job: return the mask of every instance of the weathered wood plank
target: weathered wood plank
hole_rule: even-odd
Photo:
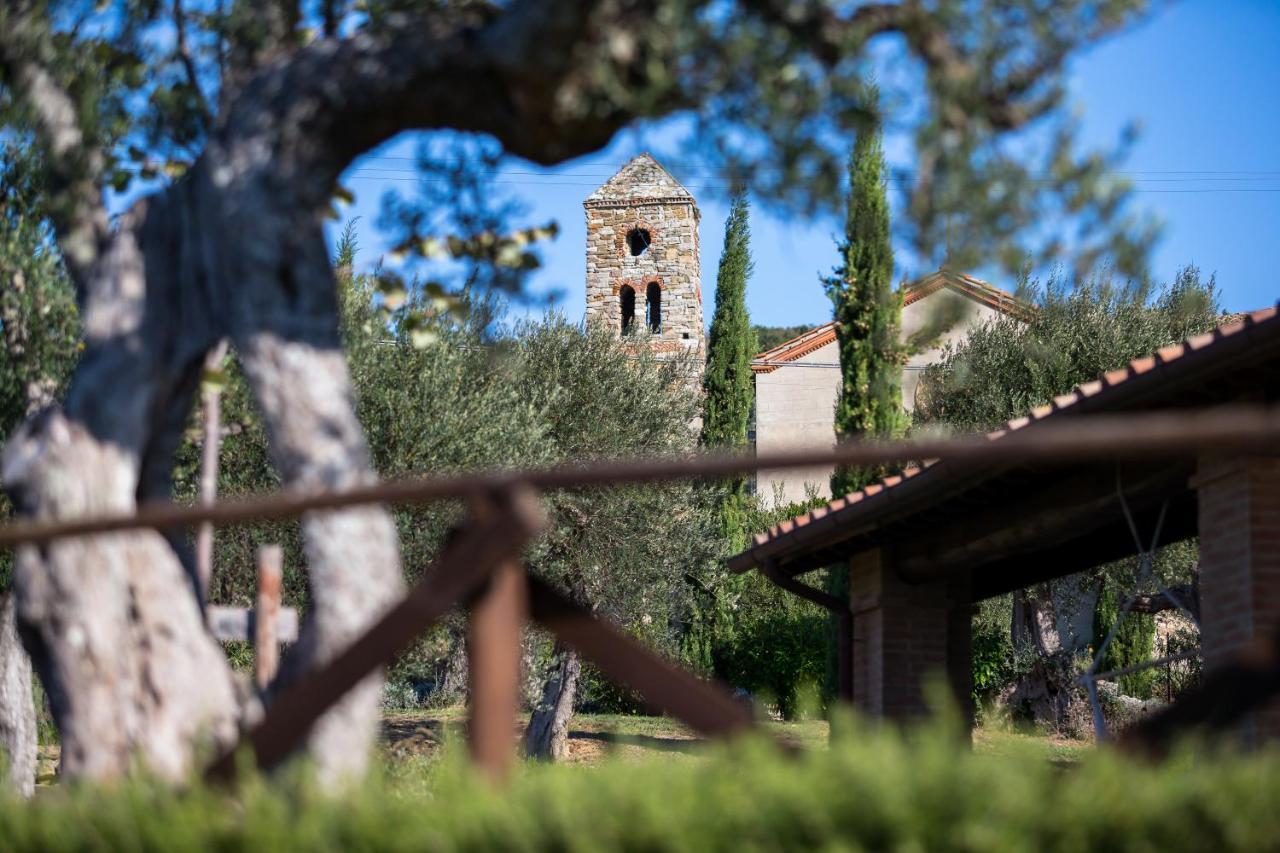
[[[210,631],[216,639],[222,642],[251,642],[256,634],[255,609],[215,605],[207,609],[207,623]],[[276,636],[279,644],[290,644],[297,641],[299,628],[299,617],[296,608],[284,607],[279,609]]]

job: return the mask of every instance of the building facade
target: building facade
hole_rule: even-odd
[[[755,442],[757,453],[831,447],[835,442],[834,413],[841,381],[838,347],[834,323],[827,323],[760,354],[752,361],[756,387]],[[904,366],[901,381],[904,408],[914,411],[921,370],[938,361],[947,345],[961,342],[974,327],[1003,315],[1025,321],[1033,309],[1007,292],[965,274],[944,269],[904,286],[901,334],[904,341],[931,326],[944,329],[929,349],[913,354]],[[758,477],[756,488],[764,503],[771,506],[802,502],[810,497],[831,498],[829,483],[832,468],[769,471]]]

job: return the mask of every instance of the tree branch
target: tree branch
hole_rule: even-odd
[[[175,52],[182,65],[190,87],[197,97],[206,129],[210,122],[212,115],[209,105],[199,81],[196,67],[186,37],[186,23],[182,0],[173,0],[173,15],[175,30]]]
[[[745,5],[756,10],[764,19],[782,27],[813,46],[814,55],[830,68],[875,36],[892,33],[902,35],[908,46],[925,64],[930,74],[948,93],[957,94],[967,91],[977,93],[974,105],[995,129],[1008,130],[1022,126],[1047,111],[1056,101],[1056,94],[1025,101],[1027,93],[1061,67],[1067,53],[1066,44],[998,81],[983,80],[973,59],[957,46],[940,17],[914,2],[870,4],[858,7],[848,18],[839,17],[830,4],[816,0],[799,4],[778,0],[745,0]]]
[[[103,153],[87,140],[77,116],[77,106],[69,93],[60,86],[48,69],[50,46],[48,29],[27,10],[0,17],[0,73],[18,101],[27,108],[44,151],[43,161],[52,181],[50,217],[53,221],[65,263],[76,282],[82,285],[88,270],[96,260],[109,229],[109,221],[98,183],[105,166]]]
[[[1179,609],[1162,593],[1158,592],[1153,594],[1143,594],[1134,596],[1130,602],[1129,611],[1135,613],[1148,614],[1152,615],[1167,611]],[[1199,595],[1198,584],[1179,584],[1168,588],[1180,604],[1198,619],[1199,615]]]
[[[633,111],[610,104],[582,75],[583,55],[595,35],[611,24],[624,25],[620,17],[592,18],[602,6],[617,11],[617,5],[594,0],[520,0],[506,10],[469,11],[455,27],[443,26],[438,14],[398,20],[343,40],[326,39],[296,50],[288,58],[271,65],[245,83],[216,132],[228,146],[270,127],[278,137],[271,167],[279,177],[314,179],[308,202],[325,204],[335,179],[353,158],[404,130],[445,128],[492,134],[512,154],[550,164],[597,149],[637,115]],[[629,3],[627,14],[653,3]],[[684,103],[668,97],[664,104]],[[289,175],[294,167],[305,175]]]

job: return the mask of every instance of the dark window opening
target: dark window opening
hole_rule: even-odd
[[[689,340],[691,337],[690,333],[686,332],[682,334],[682,338],[685,340]]]
[[[630,230],[626,236],[626,242],[631,256],[640,256],[648,249],[651,243],[651,239],[649,231],[644,229],[636,228]]]
[[[631,331],[634,322],[635,312],[635,299],[636,295],[634,290],[631,286],[624,285],[620,290],[621,314],[621,330],[624,335]]]
[[[650,332],[657,333],[661,332],[661,289],[657,282],[652,282],[647,286],[646,297],[646,322]]]

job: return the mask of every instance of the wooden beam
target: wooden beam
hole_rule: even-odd
[[[251,608],[212,605],[207,608],[206,619],[209,630],[215,638],[221,642],[253,642],[256,636],[257,626],[255,610]],[[290,644],[297,641],[299,630],[299,615],[296,609],[291,607],[281,607],[277,613],[276,637],[279,644]]]
[[[403,598],[341,653],[283,690],[259,721],[234,748],[223,753],[206,771],[206,780],[225,783],[236,776],[238,751],[247,750],[258,768],[268,770],[276,767],[301,746],[316,721],[351,688],[406,649],[422,633],[481,586],[497,566],[517,554],[545,524],[538,496],[532,490],[516,488],[501,500],[501,512],[490,521],[471,525],[447,550]]]
[[[493,782],[504,782],[508,777],[515,761],[515,735],[521,667],[521,640],[529,606],[524,566],[513,556],[494,571],[486,587],[471,606],[468,621],[467,647],[470,694],[470,721],[468,739],[472,759],[480,771]]]
[[[257,557],[257,596],[255,612],[254,641],[255,681],[259,690],[265,691],[277,674],[279,663],[279,625],[281,609],[283,565],[283,551],[279,545],[260,547]]]
[[[532,618],[603,671],[610,679],[638,692],[651,710],[678,718],[700,733],[712,737],[724,737],[752,729],[755,724],[750,706],[736,700],[723,688],[661,658],[637,641],[568,599],[539,578],[530,575],[528,579]]]
[[[932,580],[957,570],[980,569],[992,561],[1009,559],[1032,553],[1070,548],[1087,553],[1092,532],[1123,519],[1117,491],[1116,465],[1091,466],[1079,473],[1056,470],[1033,472],[1008,486],[1001,500],[924,525],[918,537],[900,543],[893,551],[895,569],[911,583]],[[1125,466],[1120,482],[1133,512],[1145,512],[1165,499],[1188,493],[1191,465],[1167,463],[1159,465]]]

